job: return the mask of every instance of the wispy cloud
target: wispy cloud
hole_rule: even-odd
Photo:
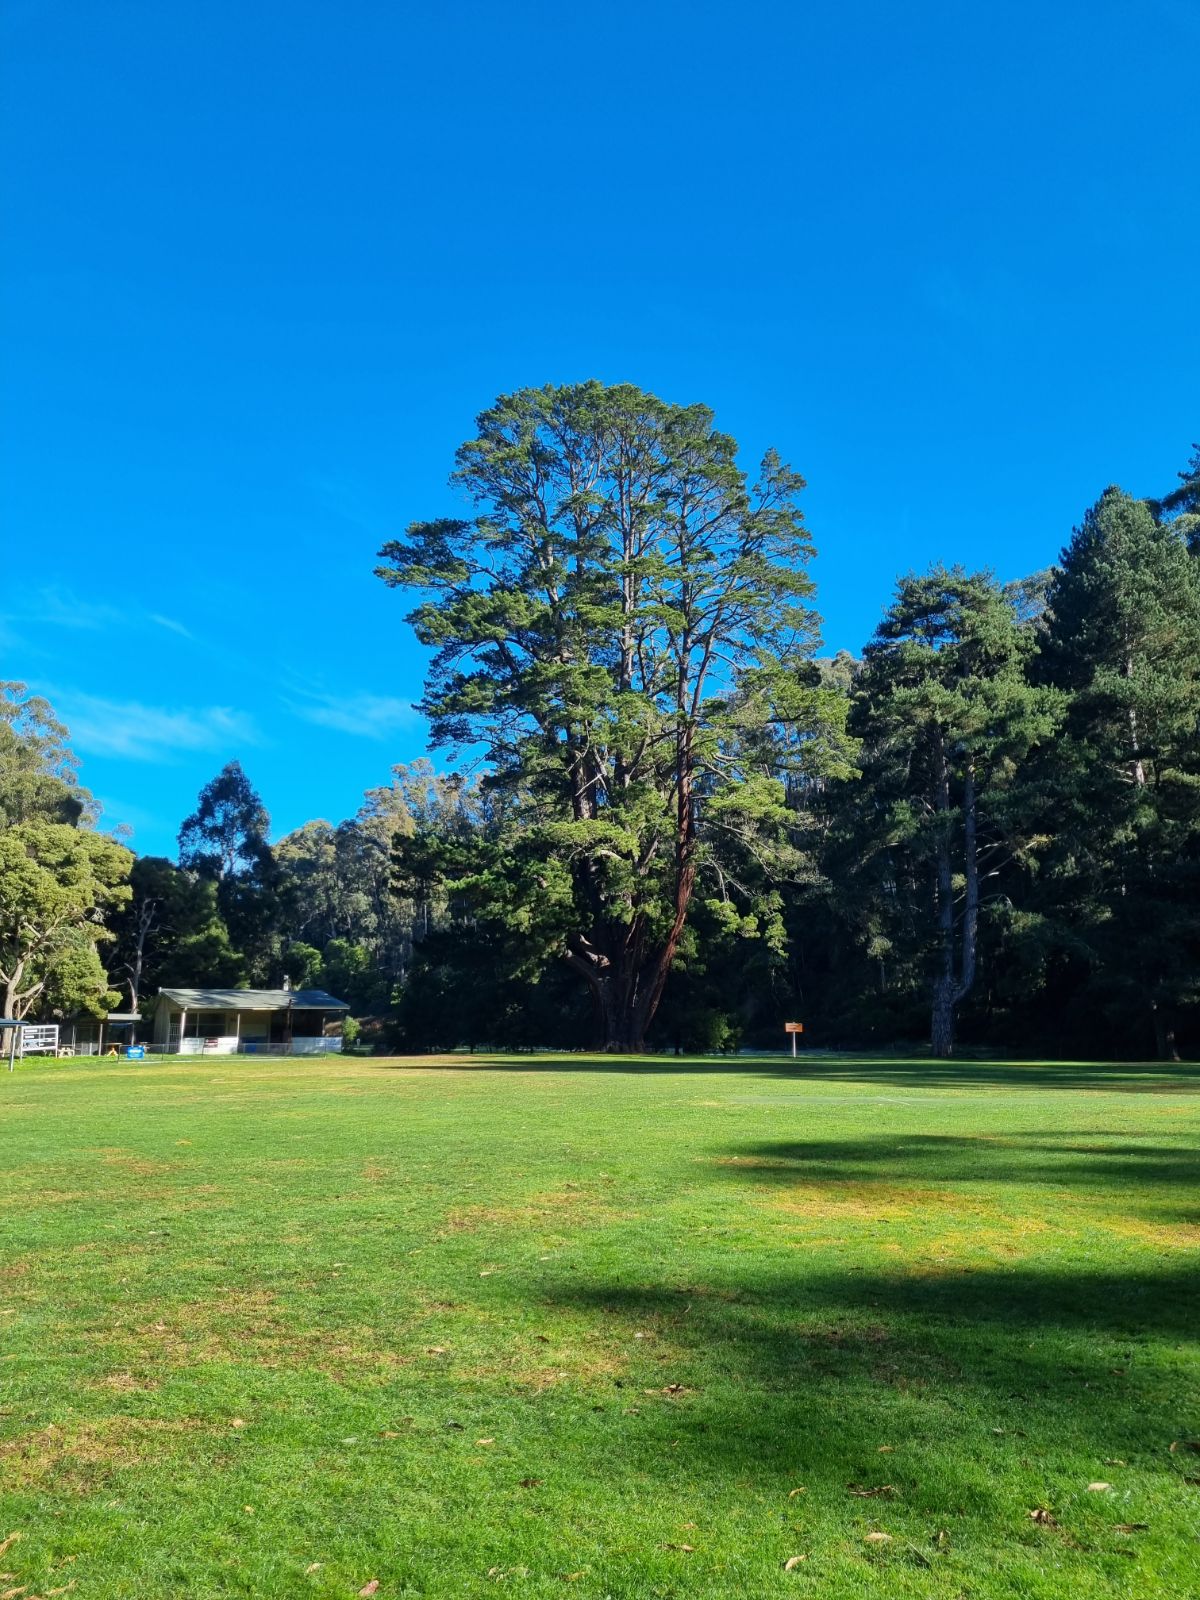
[[[122,612],[110,603],[88,600],[67,589],[56,586],[46,586],[29,593],[24,604],[16,613],[22,620],[27,620],[41,626],[52,626],[84,631],[102,631],[119,625],[122,621]]]
[[[161,627],[175,633],[184,638],[191,640],[195,637],[186,626],[177,620],[157,613],[150,613],[149,620]]]
[[[263,743],[255,722],[248,714],[229,707],[169,708],[151,706],[135,701],[119,701],[61,689],[51,695],[70,729],[72,747],[87,754],[120,757],[131,761],[164,762],[181,753],[200,751],[234,752],[239,747]]]
[[[380,740],[397,729],[412,726],[418,719],[418,714],[411,702],[403,699],[366,693],[340,695],[302,690],[299,698],[284,697],[284,703],[293,714],[313,724],[355,736]]]
[[[103,632],[128,628],[131,622],[147,621],[190,640],[194,637],[186,625],[171,617],[157,613],[147,613],[135,604],[120,606],[83,597],[69,588],[51,585],[33,589],[20,596],[9,608],[6,620],[33,625],[40,628],[62,628],[74,631]]]

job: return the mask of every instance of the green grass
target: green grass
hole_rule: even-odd
[[[786,1064],[566,1059],[28,1064],[0,1082],[0,1535],[21,1534],[0,1556],[0,1595],[109,1597],[350,1597],[378,1579],[378,1600],[409,1596],[750,1597],[1186,1597],[1200,1594],[1200,1486],[1197,1267],[1200,1226],[1200,1070],[829,1058]]]

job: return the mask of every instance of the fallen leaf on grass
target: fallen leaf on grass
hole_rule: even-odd
[[[681,1543],[666,1542],[660,1547],[666,1550],[689,1553],[694,1553],[694,1547],[689,1544]]]
[[[65,1585],[60,1587],[47,1590],[46,1593],[47,1600],[51,1600],[51,1598],[67,1593],[75,1587],[77,1580],[72,1579]]]
[[[1115,1531],[1122,1534],[1131,1534],[1135,1532],[1148,1530],[1149,1525],[1145,1523],[1126,1523],[1116,1525]]]
[[[4,1555],[12,1545],[19,1541],[22,1537],[21,1532],[16,1531],[9,1535],[2,1541],[0,1541],[0,1558]]]
[[[476,1446],[489,1446],[495,1443],[494,1436],[476,1439]]]
[[[544,1481],[539,1478],[530,1476],[519,1480],[520,1486],[526,1488],[540,1487]]]
[[[876,1544],[881,1544],[892,1542],[892,1537],[884,1532],[880,1531],[874,1531],[865,1535],[865,1542]]]
[[[572,1582],[576,1581],[584,1575],[584,1570],[582,1570],[572,1573],[560,1575],[561,1581]]]
[[[425,1352],[427,1355],[438,1356],[448,1353],[446,1347],[436,1346],[431,1347],[427,1347]]]
[[[1170,1445],[1170,1453],[1176,1453],[1182,1450],[1190,1451],[1196,1453],[1200,1453],[1200,1441],[1194,1440],[1175,1440]]]
[[[0,1596],[0,1600],[16,1600],[17,1597],[25,1593],[25,1586],[21,1586],[5,1590]]]
[[[806,1486],[799,1486],[789,1491],[788,1497],[789,1499],[807,1492]]]
[[[374,1595],[380,1587],[380,1581],[377,1579],[372,1579],[357,1592],[360,1597],[369,1597]]]
[[[872,1488],[868,1488],[855,1484],[850,1484],[846,1487],[852,1496],[860,1498],[869,1498],[894,1495],[897,1491],[893,1485],[885,1484]]]
[[[804,1554],[798,1554],[787,1559],[783,1564],[783,1569],[785,1572],[792,1571],[809,1558]]]
[[[1111,1483],[1099,1480],[1089,1483],[1087,1487],[1089,1492],[1105,1492],[1111,1490],[1113,1486]]]
[[[1028,1512],[1029,1518],[1039,1525],[1055,1528],[1061,1526],[1050,1512],[1044,1508],[1035,1508]]]
[[[895,1447],[888,1445],[882,1445],[877,1448],[877,1453],[893,1453]]]
[[[231,1419],[231,1427],[238,1429],[242,1428],[246,1425],[244,1419],[237,1417]]]
[[[1103,1464],[1110,1466],[1124,1467],[1128,1464],[1125,1460],[1116,1458],[1105,1458]]]
[[[305,1570],[306,1575],[310,1575],[320,1570],[321,1570],[323,1564],[320,1562],[314,1561],[307,1566]]]

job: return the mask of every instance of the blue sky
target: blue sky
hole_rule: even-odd
[[[1107,482],[1147,494],[1168,488],[1200,434],[1200,126],[1194,101],[1200,0],[737,4],[489,4],[3,0],[3,414],[0,672],[50,692],[71,727],[87,781],[143,851],[167,851],[202,782],[236,755],[261,791],[280,833],[315,815],[340,820],[395,762],[423,753],[422,656],[403,624],[404,600],[371,577],[377,546],[414,518],[456,511],[445,477],[475,414],[503,390],[588,376],[636,382],[674,401],[706,400],[753,461],[772,443],[805,474],[828,647],[861,647],[900,569],[956,558],[1013,577],[1045,566]]]

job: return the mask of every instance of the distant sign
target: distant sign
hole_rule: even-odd
[[[799,1034],[804,1032],[804,1024],[801,1022],[785,1022],[785,1032],[789,1034]]]

